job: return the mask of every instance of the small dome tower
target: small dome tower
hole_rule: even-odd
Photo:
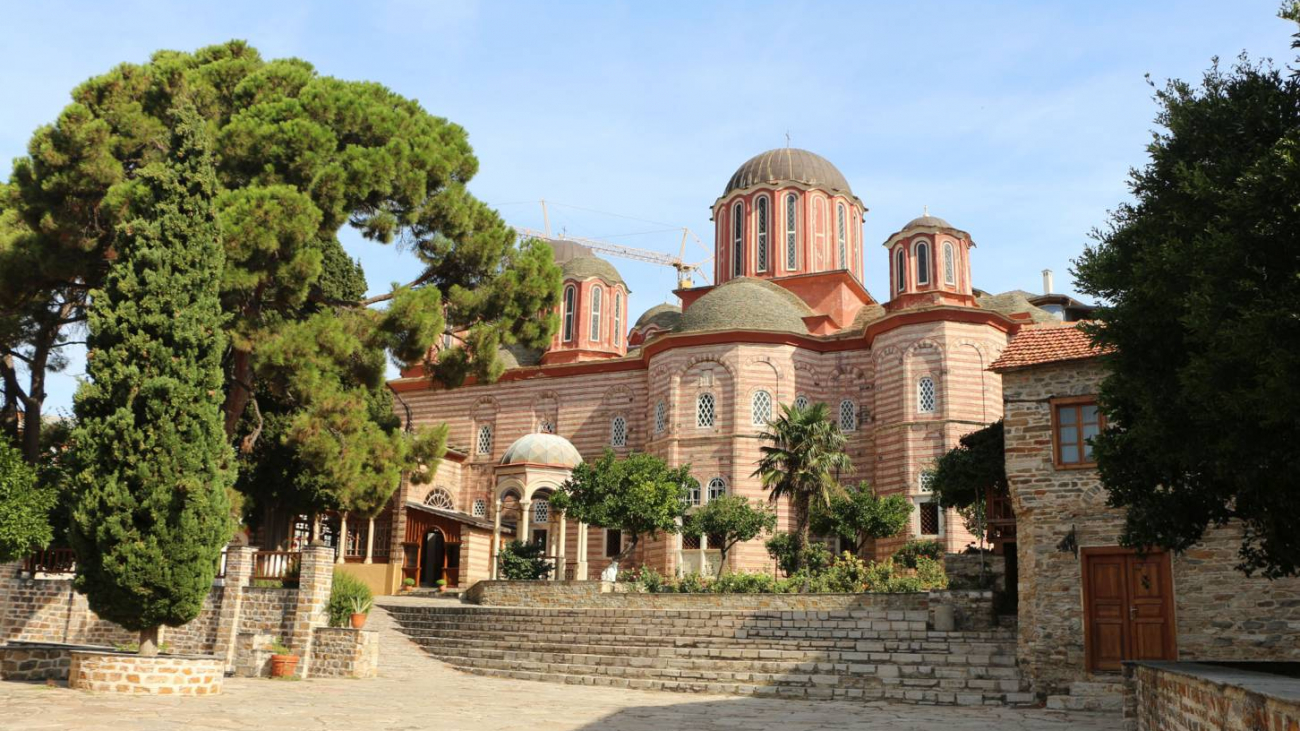
[[[890,284],[890,299],[886,306],[889,311],[911,307],[945,305],[975,306],[970,277],[969,252],[975,245],[969,233],[955,227],[943,219],[929,215],[928,208],[922,216],[910,221],[884,242],[889,258]]]
[[[562,273],[560,316],[560,327],[541,360],[543,364],[564,363],[626,356],[628,341],[628,287],[615,267],[607,261],[598,257],[589,249],[565,240],[551,240],[551,244]]]

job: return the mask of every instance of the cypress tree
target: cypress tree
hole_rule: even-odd
[[[219,289],[224,257],[213,207],[216,184],[204,123],[182,100],[166,157],[141,168],[115,204],[122,207],[113,248],[115,257],[101,289],[92,292],[88,314],[88,380],[77,393],[75,408],[79,423],[73,437],[77,499],[72,514],[71,539],[78,556],[76,585],[98,615],[140,633],[141,654],[154,654],[160,625],[178,626],[196,618],[214,579],[219,553],[234,531],[226,491],[234,480],[233,451],[226,441],[221,413],[224,340]]]

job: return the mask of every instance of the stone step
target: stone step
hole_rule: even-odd
[[[1123,695],[1085,695],[1081,696],[1067,695],[1053,695],[1046,698],[1046,708],[1055,710],[1111,712],[1123,710]]]
[[[1095,681],[1076,681],[1070,684],[1068,695],[1076,697],[1085,696],[1122,696],[1124,692],[1124,684],[1119,681]]]

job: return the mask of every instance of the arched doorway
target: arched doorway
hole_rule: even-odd
[[[444,578],[444,567],[446,563],[446,541],[443,533],[435,528],[425,533],[422,545],[422,551],[421,574],[419,584],[423,586],[434,586],[438,580]]]

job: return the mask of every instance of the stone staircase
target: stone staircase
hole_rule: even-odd
[[[1123,710],[1123,683],[1117,680],[1111,681],[1077,681],[1070,684],[1068,694],[1047,696],[1046,706],[1048,709],[1079,711],[1100,711],[1117,712]]]
[[[1036,700],[1015,666],[1015,633],[1007,630],[940,632],[927,630],[926,612],[873,610],[833,612],[613,609],[539,609],[458,605],[442,602],[379,603],[399,629],[430,655],[458,669],[486,676],[669,691],[805,698],[837,698],[956,705],[1033,705]]]

